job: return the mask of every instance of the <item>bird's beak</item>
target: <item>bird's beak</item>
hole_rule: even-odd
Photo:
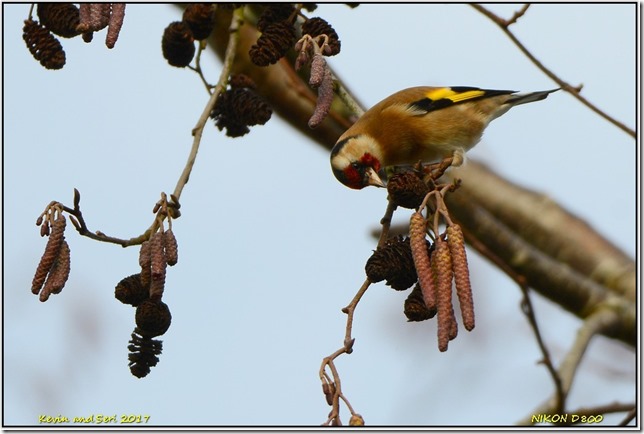
[[[386,186],[385,185],[375,170],[371,167],[370,167],[366,170],[367,180],[367,185],[370,185],[383,188]]]

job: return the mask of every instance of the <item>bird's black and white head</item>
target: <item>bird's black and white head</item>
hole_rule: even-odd
[[[351,136],[345,138],[341,137],[332,150],[330,158],[334,176],[343,184],[353,189],[361,189],[370,185],[380,187],[386,187],[378,173],[383,168],[381,162],[382,158],[380,155],[377,144],[374,139],[367,135],[360,134]]]

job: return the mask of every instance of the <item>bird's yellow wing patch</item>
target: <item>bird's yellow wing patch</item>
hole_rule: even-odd
[[[434,89],[426,93],[426,97],[434,101],[442,99],[447,99],[455,103],[471,99],[480,97],[485,95],[486,91],[478,88],[447,88],[442,88]]]
[[[446,87],[432,89],[425,92],[425,97],[407,105],[407,111],[413,116],[418,116],[453,105],[473,100],[491,97],[501,95],[508,95],[516,92],[508,90],[489,90],[472,87]]]

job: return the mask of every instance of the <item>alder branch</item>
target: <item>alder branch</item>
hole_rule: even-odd
[[[239,39],[239,29],[243,22],[243,13],[241,9],[237,9],[233,15],[228,30],[229,36],[221,73],[217,84],[197,123],[192,132],[193,138],[193,142],[187,162],[174,190],[174,195],[179,199],[184,188],[188,181],[194,165],[200,145],[203,132],[206,124],[219,96],[225,88],[227,84],[237,52],[237,48]]]
[[[188,181],[193,168],[201,141],[203,131],[218,97],[226,85],[237,49],[237,43],[239,39],[238,30],[243,20],[243,16],[240,10],[231,21],[229,28],[230,35],[223,66],[219,80],[192,133],[194,137],[190,153],[185,167],[179,178],[172,197],[174,208],[178,211],[180,195]],[[155,219],[149,228],[138,236],[126,239],[110,236],[100,231],[90,231],[80,208],[80,193],[74,188],[74,207],[70,208],[61,203],[62,208],[72,216],[71,221],[80,235],[98,241],[121,245],[122,247],[126,247],[143,244],[156,230],[161,223],[159,220],[166,217],[168,204],[164,193],[162,193],[162,200],[155,206],[164,208],[164,213],[159,214],[155,210]],[[204,84],[208,87],[199,67],[193,69],[199,74]],[[175,217],[180,216],[176,212]]]
[[[514,34],[510,29],[510,25],[514,23],[527,9],[527,6],[522,9],[523,12],[519,16],[517,12],[510,20],[505,20],[479,4],[473,3],[471,6],[497,24],[501,29],[528,59],[540,70],[555,82],[563,89],[577,99],[591,110],[623,131],[635,138],[636,138],[636,132],[621,122],[604,112],[581,95],[581,86],[574,87],[562,79],[535,57]]]
[[[350,303],[342,309],[343,313],[347,314],[347,320],[345,330],[345,335],[342,347],[323,359],[320,369],[320,377],[323,384],[327,381],[328,377],[325,371],[327,366],[331,371],[335,390],[332,401],[332,409],[324,425],[332,424],[335,420],[340,425],[339,412],[339,399],[341,398],[346,404],[352,416],[357,415],[342,392],[340,378],[339,374],[334,364],[334,360],[342,354],[351,354],[355,340],[352,336],[352,329],[355,312],[357,306],[371,284],[370,279],[366,279]],[[378,247],[383,246],[387,239],[393,215],[396,209],[396,205],[392,200],[388,200],[388,204],[385,213],[380,222],[382,227],[378,243]]]

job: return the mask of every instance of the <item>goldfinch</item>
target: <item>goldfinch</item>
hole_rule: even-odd
[[[454,157],[452,166],[462,165],[465,153],[480,141],[483,132],[490,122],[517,105],[542,100],[558,89],[520,94],[509,90],[489,90],[472,87],[412,87],[400,91],[386,98],[371,108],[340,137],[332,150],[330,158],[334,175],[341,182],[352,189],[361,189],[369,185],[385,187],[379,174],[385,167],[437,161],[449,157]]]

